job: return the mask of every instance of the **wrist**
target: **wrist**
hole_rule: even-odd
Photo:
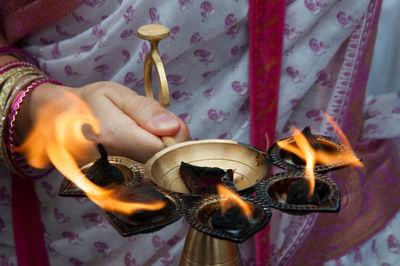
[[[62,94],[68,87],[49,81],[41,84],[29,93],[23,101],[20,107],[20,109],[15,121],[15,133],[14,138],[16,146],[17,145],[21,144],[31,129],[33,124],[37,118],[37,115],[41,106],[42,106],[56,98],[60,97]]]
[[[0,65],[3,65],[9,62],[14,61],[19,59],[15,57],[10,55],[1,55],[0,58]]]

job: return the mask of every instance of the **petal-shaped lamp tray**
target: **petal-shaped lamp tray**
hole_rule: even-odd
[[[292,173],[284,173],[275,175],[263,181],[256,185],[256,189],[257,197],[262,198],[266,201],[265,203],[274,208],[290,214],[299,215],[308,214],[314,212],[338,212],[340,208],[340,192],[338,187],[334,181],[327,177],[316,173],[315,180],[316,182],[315,189],[318,194],[319,199],[317,202],[293,204],[287,203],[288,195],[289,190],[294,183],[295,182],[306,178],[302,172],[294,172]]]
[[[136,234],[153,232],[158,230],[178,220],[183,216],[182,209],[182,204],[178,194],[169,192],[157,187],[153,186],[150,188],[162,193],[166,199],[166,205],[162,211],[157,211],[153,213],[147,211],[137,214],[131,216],[117,213],[114,213],[110,211],[104,211],[104,214],[109,223],[124,237],[130,236]],[[134,190],[131,191],[134,193]]]
[[[324,149],[328,153],[340,153],[344,155],[349,154],[356,155],[351,159],[344,159],[343,160],[344,156],[338,156],[337,155],[338,159],[333,161],[328,164],[323,165],[317,163],[315,166],[315,171],[319,173],[323,173],[328,171],[335,170],[348,166],[356,162],[361,160],[361,158],[351,150],[351,149],[339,142],[335,139],[327,136],[317,135],[312,135],[313,138],[312,141],[317,144],[320,148]],[[305,163],[297,156],[281,147],[278,146],[277,141],[269,148],[268,153],[272,164],[289,171],[305,171]],[[295,138],[294,136],[280,140],[280,141],[284,146],[290,144],[295,144]]]
[[[125,157],[119,156],[108,156],[107,158],[110,164],[118,168],[121,172],[124,177],[124,184],[128,185],[129,184],[138,184],[145,179],[144,169],[144,165],[132,160]],[[72,182],[68,179],[64,178],[59,188],[58,195],[61,196],[82,197],[86,196],[84,192]],[[94,160],[86,164],[81,167],[81,171],[85,174],[89,171],[90,167],[96,162]]]
[[[252,211],[252,214],[250,218],[244,218],[246,223],[242,226],[238,226],[238,222],[234,221],[232,225],[228,225],[222,224],[222,226],[217,226],[213,225],[213,221],[215,213],[220,213],[220,199],[219,195],[207,195],[209,196],[196,198],[190,197],[187,202],[184,197],[184,214],[187,221],[192,227],[204,233],[214,237],[239,243],[244,241],[266,226],[271,216],[271,212],[268,206],[254,198],[249,198],[244,196],[240,196],[250,207]]]

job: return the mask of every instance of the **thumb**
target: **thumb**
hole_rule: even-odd
[[[176,136],[183,141],[188,137],[188,130],[186,124],[178,117],[169,111],[161,107],[158,102],[145,96],[141,96],[125,87],[122,86],[118,88],[120,93],[117,94],[113,93],[107,96],[111,98],[115,98],[119,94],[119,99],[111,99],[114,103],[118,105],[123,112],[130,117],[141,127],[152,134],[160,136]]]

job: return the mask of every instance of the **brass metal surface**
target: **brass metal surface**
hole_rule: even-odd
[[[144,165],[131,159],[125,157],[119,156],[107,156],[108,160],[110,164],[116,167],[120,170],[124,177],[124,185],[132,185],[137,184],[141,182],[145,179],[144,172]],[[61,196],[86,197],[86,194],[70,180],[66,178],[64,178],[59,188],[58,195]],[[87,174],[91,166],[95,163],[97,159],[85,163],[80,166],[80,170],[81,170],[83,174]]]
[[[239,191],[255,185],[265,176],[268,170],[268,166],[262,153],[250,147],[239,144],[235,141],[229,140],[209,139],[207,140],[189,141],[173,145],[164,149],[153,156],[145,165],[146,173],[157,185],[168,190],[181,193],[189,193],[189,192],[180,175],[179,170],[181,162],[184,162],[199,166],[218,167],[225,170],[230,169],[234,169],[234,182]]]
[[[254,149],[241,145],[234,141],[222,140],[191,141],[177,144],[171,135],[161,138],[167,148],[154,155],[146,164],[146,173],[158,186],[171,191],[183,193],[190,193],[179,174],[179,168],[182,161],[199,166],[218,167],[226,170],[231,169],[235,170],[234,179],[235,184],[239,190],[253,186],[265,176],[268,170],[264,155]],[[226,240],[220,240],[191,228],[188,234],[180,264],[197,266],[204,265],[218,265],[222,266],[235,265],[242,265],[237,244]],[[144,70],[144,83],[146,96],[154,99],[154,94],[152,86],[152,69],[154,65],[158,78],[159,86],[159,102],[162,107],[169,107],[169,93],[168,84],[164,68],[158,49],[158,42],[170,35],[169,29],[163,25],[151,24],[142,26],[138,30],[138,37],[150,42],[151,48],[145,59]]]
[[[227,215],[235,220],[234,229],[231,222],[225,227],[219,224],[214,225],[215,220],[221,213],[221,196],[214,194],[192,199],[191,203],[186,205],[183,209],[185,218],[189,225],[201,232],[210,236],[237,243],[241,243],[243,242],[266,226],[271,216],[271,212],[267,204],[255,197],[249,197],[241,195],[238,195],[243,202],[248,206],[251,213],[247,218],[247,223],[242,219],[236,219],[229,215]],[[234,203],[231,207],[236,205]]]
[[[193,228],[190,228],[186,238],[185,244],[180,263],[179,266],[205,266],[212,265],[225,266],[242,265],[238,244],[230,241],[218,239],[203,233]]]
[[[151,47],[145,58],[144,71],[144,83],[146,96],[154,99],[154,95],[152,85],[152,69],[154,65],[154,67],[158,77],[159,87],[159,102],[162,107],[169,107],[169,91],[168,84],[163,64],[159,53],[158,46],[158,42],[163,39],[169,36],[170,32],[168,28],[162,25],[158,24],[150,24],[139,27],[138,32],[138,37],[145,40],[149,41]]]
[[[318,192],[320,199],[318,203],[300,204],[291,204],[287,203],[287,198],[288,192],[293,183],[298,180],[307,178],[303,172],[292,172],[288,173],[282,173],[274,175],[267,179],[262,181],[256,185],[256,189],[257,195],[260,195],[265,201],[271,207],[293,215],[302,215],[309,214],[313,212],[338,212],[340,209],[340,190],[336,183],[330,178],[317,173],[315,176],[316,188],[316,192]]]

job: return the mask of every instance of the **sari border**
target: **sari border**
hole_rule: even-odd
[[[275,136],[275,129],[277,118],[279,95],[279,87],[281,72],[283,48],[283,41],[286,1],[274,0],[265,1],[261,0],[249,0],[249,24],[250,42],[249,65],[249,81],[250,93],[249,97],[250,107],[250,141],[252,145],[262,150],[266,150],[268,143],[273,141]],[[256,265],[269,265],[270,236],[269,231],[271,226],[267,225],[268,226],[254,236],[256,254]]]

